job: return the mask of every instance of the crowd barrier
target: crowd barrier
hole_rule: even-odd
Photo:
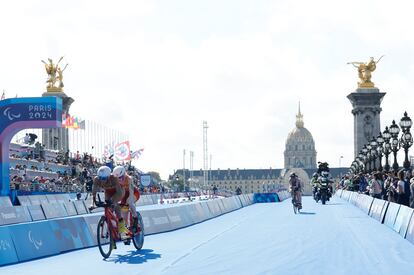
[[[398,233],[404,238],[405,238],[409,223],[412,218],[414,208],[413,210],[412,208],[402,205],[401,205],[396,218],[394,225],[394,230]]]
[[[3,207],[7,207],[12,206],[12,204],[9,197],[7,196],[1,196],[0,199],[0,208]]]
[[[375,219],[381,223],[383,223],[385,215],[386,210],[388,206],[389,202],[379,199],[374,199],[372,204],[370,213],[369,214],[371,217]]]
[[[390,202],[386,213],[385,215],[384,224],[390,228],[393,229],[396,218],[401,205],[393,202]]]
[[[283,190],[285,191],[282,191],[276,192],[278,196],[279,200],[279,201],[283,201],[291,197],[291,194],[287,191]]]
[[[84,201],[66,202],[62,204],[45,202],[44,197],[38,197],[31,201],[36,203],[43,201],[43,203],[28,206],[10,207],[15,210],[19,209],[17,214],[13,212],[21,221],[17,224],[0,226],[0,266],[58,254],[69,251],[97,245],[96,236],[97,225],[102,213],[96,213],[84,216],[76,216],[76,214],[87,213]],[[166,206],[158,209],[142,209],[140,212],[143,218],[145,234],[154,234],[174,230],[195,224],[244,207],[254,203],[254,194],[242,194],[242,195],[192,203]],[[149,199],[157,200],[160,198],[152,195]],[[29,222],[36,220],[36,223]]]
[[[276,202],[280,202],[279,198],[277,194],[278,193],[255,193],[254,196],[254,200],[253,198],[254,203],[261,203]]]
[[[363,194],[357,194],[359,193],[345,190],[338,190],[334,195],[348,201],[359,208],[371,217],[382,223],[399,234],[404,238],[414,244],[414,209],[409,207],[392,202],[374,198]]]

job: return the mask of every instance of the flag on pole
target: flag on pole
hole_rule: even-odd
[[[129,141],[125,141],[120,143],[119,143],[115,146],[114,151],[114,155],[116,160],[119,161],[126,161],[131,159],[131,155]]]
[[[144,150],[144,148],[143,148],[141,149],[140,149],[136,151],[131,152],[131,159],[139,159],[139,158]]]

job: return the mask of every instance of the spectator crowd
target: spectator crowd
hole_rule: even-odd
[[[338,184],[337,188],[366,194],[376,198],[394,202],[414,208],[414,172],[401,170],[397,172],[389,171],[391,172],[381,172],[377,171],[370,173],[361,173],[353,175],[348,174],[341,178]]]

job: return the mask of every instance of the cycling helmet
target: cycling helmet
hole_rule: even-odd
[[[318,173],[314,172],[316,173],[313,173],[312,177],[318,177]]]
[[[113,170],[113,175],[119,178],[124,177],[126,175],[126,171],[124,167],[122,166],[116,166]]]
[[[296,175],[293,171],[290,175],[290,177],[296,177]]]
[[[98,170],[97,173],[97,178],[98,176],[99,180],[102,180],[103,181],[108,179],[111,174],[111,169],[109,167],[105,166],[101,166]]]
[[[326,171],[322,171],[322,176],[324,177],[328,177],[329,175],[330,174]]]

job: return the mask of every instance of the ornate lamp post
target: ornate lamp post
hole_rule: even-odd
[[[364,172],[365,168],[364,159],[364,155],[362,151],[363,150],[361,150],[358,155],[357,159],[359,160],[360,169],[359,172]]]
[[[389,129],[389,131],[391,135],[391,151],[393,152],[394,158],[394,162],[392,166],[394,172],[397,172],[399,168],[399,166],[397,160],[397,153],[400,148],[400,145],[398,140],[398,136],[400,129],[396,123],[395,122],[393,119],[392,124]]]
[[[373,164],[372,167],[372,171],[376,171],[377,169],[376,165],[377,153],[377,148],[378,144],[375,137],[374,136],[370,142],[371,148],[371,156]]]
[[[368,164],[368,155],[367,157],[368,150],[366,145],[364,145],[361,151],[362,151],[364,163],[364,168],[365,166],[364,171],[365,173],[368,172],[369,169]]]
[[[401,118],[400,122],[400,126],[402,130],[402,135],[400,139],[400,146],[403,147],[405,154],[405,159],[403,165],[404,169],[406,170],[410,170],[410,162],[408,159],[408,152],[409,148],[413,145],[413,138],[410,132],[410,129],[412,125],[412,121],[409,116],[408,118],[407,112],[405,112],[403,118]]]
[[[372,161],[373,157],[371,153],[371,152],[372,147],[369,141],[366,146],[367,151],[366,156],[367,154],[368,169],[368,173],[371,173],[373,169],[372,165]]]
[[[377,154],[379,159],[378,171],[382,172],[383,170],[382,163],[383,149],[384,139],[381,133],[380,133],[377,138],[376,140],[378,144],[377,150]]]
[[[391,135],[389,131],[388,127],[386,127],[382,135],[384,139],[383,152],[385,156],[385,160],[386,160],[384,168],[385,171],[388,172],[390,171],[389,159],[389,155],[391,152],[391,145],[390,143]]]

